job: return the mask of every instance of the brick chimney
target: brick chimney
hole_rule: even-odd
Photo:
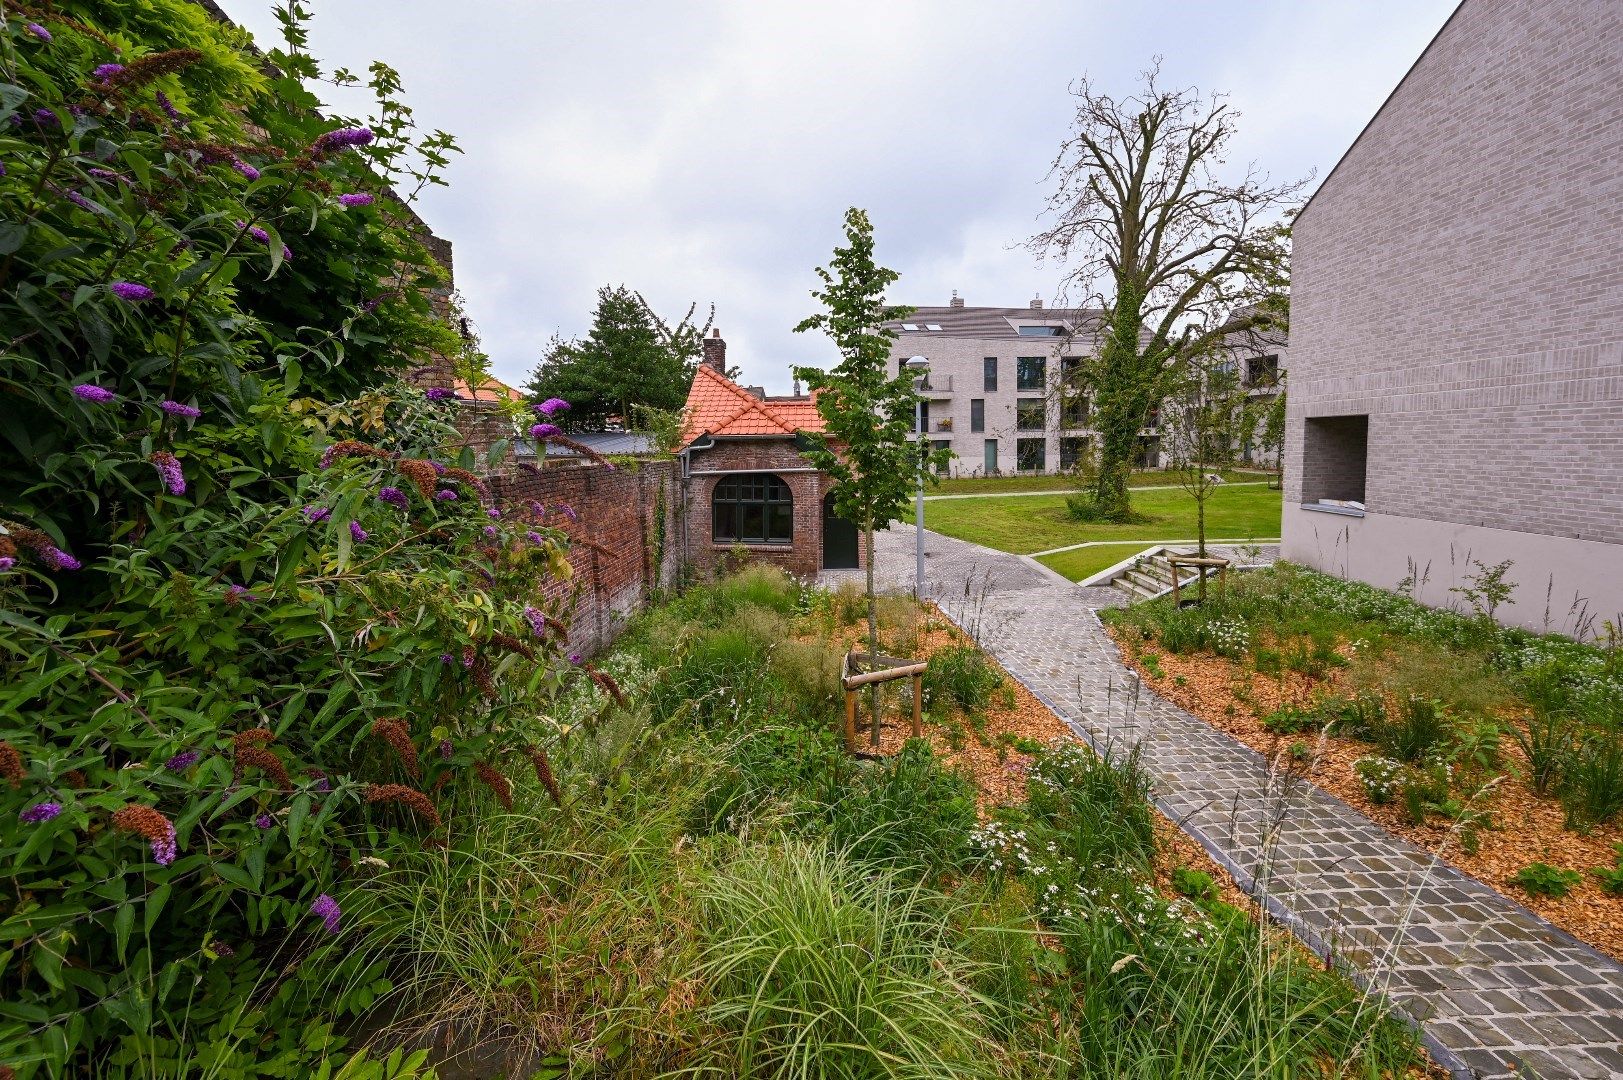
[[[1043,302],[1039,295],[1030,301],[1029,307],[1033,310],[1043,310]]]
[[[711,336],[703,340],[703,354],[702,363],[720,375],[726,376],[726,365],[725,361],[726,343],[721,337],[719,328],[714,328]]]
[[[964,308],[964,300],[958,294],[957,290],[954,288],[949,306],[952,308]]]

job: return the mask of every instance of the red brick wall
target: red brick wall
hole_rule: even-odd
[[[643,461],[636,469],[589,465],[518,471],[516,475],[493,477],[490,483],[498,499],[506,503],[534,499],[551,509],[563,504],[573,509],[579,521],[565,526],[577,541],[568,559],[576,573],[573,581],[556,583],[548,589],[552,595],[576,594],[577,600],[571,621],[570,642],[586,654],[608,645],[654,587],[674,584],[681,564],[680,503],[676,461]],[[664,543],[657,543],[655,522],[663,505]]]
[[[709,449],[696,450],[690,453],[690,474],[686,484],[686,548],[688,565],[707,574],[724,564],[735,551],[743,550],[753,559],[771,563],[799,577],[814,577],[822,564],[822,500],[832,484],[828,477],[814,470],[809,461],[796,450],[792,438],[720,441]],[[769,472],[778,476],[789,488],[794,499],[792,544],[739,544],[712,539],[711,498],[715,487],[726,473],[739,471]]]

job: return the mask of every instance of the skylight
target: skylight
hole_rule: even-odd
[[[1017,328],[1018,336],[1060,336],[1063,332],[1063,327],[1043,325],[1022,325]]]
[[[942,328],[940,324],[936,323],[928,323],[924,325],[927,331],[941,331]]]
[[[918,331],[919,327],[917,324],[905,323],[901,325],[904,331]]]

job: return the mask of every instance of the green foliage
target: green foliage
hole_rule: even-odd
[[[1389,756],[1401,761],[1412,763],[1420,762],[1445,745],[1453,736],[1452,718],[1445,707],[1434,699],[1411,697],[1400,703],[1397,716],[1375,728],[1373,735],[1375,743]]]
[[[552,419],[570,430],[601,430],[611,416],[629,425],[645,422],[667,450],[671,434],[670,417],[676,417],[675,430],[680,432],[680,417],[700,354],[701,340],[711,325],[697,326],[691,322],[693,310],[673,327],[655,315],[641,295],[623,286],[600,288],[591,329],[585,338],[572,341],[553,339],[526,388],[537,402],[554,397],[569,401],[571,408]]]
[[[1603,892],[1611,896],[1623,896],[1623,843],[1613,845],[1617,857],[1613,867],[1601,867],[1593,869],[1591,873],[1597,880]]]
[[[443,283],[408,206],[384,195],[378,174],[436,182],[449,139],[411,135],[386,68],[373,71],[380,112],[371,144],[347,151],[311,149],[337,123],[317,116],[297,77],[318,71],[308,54],[274,53],[281,77],[194,3],[152,0],[138,5],[68,4],[39,16],[51,40],[30,32],[14,10],[1,29],[0,124],[0,319],[8,327],[0,419],[0,719],[8,782],[0,784],[0,852],[17,884],[0,911],[9,961],[0,974],[0,1039],[7,1065],[43,1075],[305,1076],[344,1045],[336,1034],[392,987],[392,971],[368,945],[351,867],[452,836],[476,813],[467,793],[471,768],[557,738],[537,714],[565,678],[561,635],[538,636],[537,622],[563,616],[563,599],[525,607],[566,566],[564,534],[540,522],[490,519],[446,411],[392,377],[431,349],[455,354],[459,338],[435,317],[423,287]],[[344,910],[331,934],[312,904],[326,894]],[[284,14],[293,40],[304,32],[297,5]],[[342,205],[340,192],[378,196],[371,205]],[[381,486],[399,488],[401,507],[377,498]]]
[[[1216,882],[1210,874],[1187,867],[1180,866],[1173,868],[1170,874],[1171,883],[1179,894],[1190,899],[1200,901],[1215,901],[1219,894]]]
[[[1601,733],[1588,738],[1563,767],[1560,794],[1569,826],[1585,828],[1614,820],[1623,810],[1623,740],[1618,733]]]
[[[1005,684],[1002,675],[987,659],[982,651],[972,645],[965,644],[947,646],[936,650],[931,656],[922,681],[924,707],[933,712],[945,705],[952,705],[966,712],[975,713],[985,709]]]
[[[1510,880],[1531,894],[1559,898],[1567,896],[1582,880],[1580,872],[1554,867],[1544,863],[1535,862],[1519,870]]]
[[[841,796],[827,806],[830,842],[859,862],[914,867],[932,874],[961,867],[968,857],[970,831],[976,825],[975,788],[967,778],[937,762],[926,740],[909,740],[900,753],[886,761],[862,770]]]
[[[1321,712],[1315,709],[1291,705],[1286,705],[1262,717],[1261,722],[1265,729],[1276,734],[1286,735],[1319,730],[1325,724],[1325,719]]]

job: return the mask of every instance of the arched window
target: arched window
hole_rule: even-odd
[[[790,488],[777,476],[767,472],[723,477],[716,485],[713,495],[713,540],[720,542],[765,543],[791,544],[793,537],[793,502]]]

